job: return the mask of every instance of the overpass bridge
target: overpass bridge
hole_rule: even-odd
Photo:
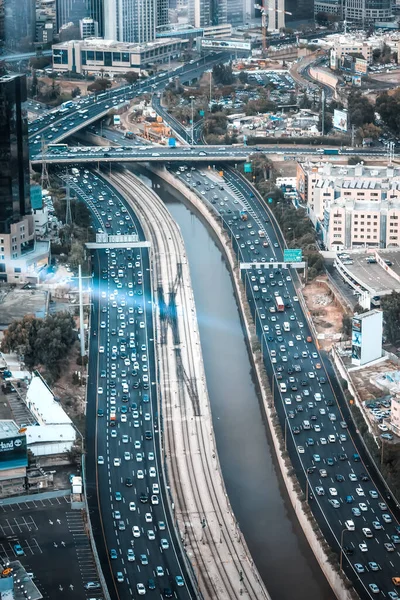
[[[84,146],[72,147],[65,145],[50,147],[42,154],[38,148],[37,154],[31,151],[31,165],[37,165],[44,162],[48,164],[95,163],[114,163],[141,162],[162,163],[167,162],[186,163],[190,162],[197,163],[234,163],[248,161],[253,153],[262,153],[268,155],[282,155],[282,157],[292,157],[317,156],[324,157],[320,150],[312,146],[303,147],[295,146],[231,146],[189,145],[172,147],[148,146]],[[380,151],[376,149],[372,152],[364,149],[344,150],[339,155],[329,156],[329,158],[342,158],[346,156],[384,157],[388,155],[385,150]]]

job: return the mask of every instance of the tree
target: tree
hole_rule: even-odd
[[[356,127],[360,127],[365,124],[374,122],[374,108],[373,106],[366,97],[362,96],[361,92],[358,90],[356,91],[350,91],[348,98],[348,111],[350,119],[350,124]]]
[[[234,77],[232,72],[232,68],[231,64],[225,65],[222,63],[218,63],[213,67],[212,74],[213,78],[216,84],[229,85],[234,83]]]
[[[32,78],[30,91],[30,95],[33,99],[34,98],[37,96],[38,90],[38,80],[37,76],[36,71],[34,68],[32,71]]]
[[[15,352],[18,354],[22,354],[28,343],[29,338],[29,334],[34,318],[32,315],[26,315],[20,320],[16,320],[12,321],[5,333],[1,345],[1,350],[6,353]]]
[[[139,77],[139,76],[136,72],[132,71],[127,71],[123,76],[123,77],[127,82],[128,84],[132,84],[136,83]]]
[[[71,97],[74,98],[75,98],[81,95],[81,91],[79,87],[76,87],[72,89],[71,93]]]
[[[242,70],[239,74],[239,81],[243,84],[247,84],[248,82],[248,76],[247,72],[243,71]]]
[[[350,337],[351,336],[352,328],[352,319],[349,315],[345,314],[344,314],[342,318],[342,332],[346,337]]]
[[[97,78],[93,83],[88,86],[88,90],[94,92],[103,92],[107,89],[111,87],[111,82],[109,79],[105,78]]]
[[[316,23],[321,26],[326,26],[328,22],[328,14],[325,12],[324,12],[321,11],[316,14],[315,19]]]
[[[32,69],[43,69],[51,64],[51,58],[44,56],[40,56],[38,57],[34,57],[30,58],[29,64]]]
[[[400,90],[398,87],[392,95],[389,95],[386,91],[378,96],[376,102],[375,107],[385,125],[390,128],[391,132],[398,134],[400,131]]]
[[[358,156],[350,156],[348,159],[348,165],[357,165],[361,163],[362,162],[362,158]]]
[[[393,292],[389,295],[382,296],[381,301],[381,306],[383,311],[384,323],[384,332],[387,339],[390,343],[395,344],[400,340],[400,292]]]
[[[332,119],[332,115],[325,111],[324,114],[324,135],[326,135],[332,129],[333,123]],[[320,112],[319,116],[318,127],[319,131],[322,131],[322,113]]]
[[[361,142],[365,139],[370,139],[375,140],[379,138],[381,134],[381,129],[377,126],[372,123],[368,123],[359,128],[357,132],[357,137]]]

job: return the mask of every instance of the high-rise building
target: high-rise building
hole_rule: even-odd
[[[347,23],[349,23],[358,25],[364,29],[370,25],[379,22],[386,22],[391,21],[393,17],[392,4],[391,0],[347,0],[344,4],[344,17]]]
[[[20,221],[23,216],[30,214],[29,161],[27,109],[26,104],[27,99],[26,76],[17,74],[0,77],[0,233],[9,233],[12,224]]]
[[[5,19],[4,10],[4,0],[0,0],[0,56],[3,52],[5,40],[5,26],[4,17]]]
[[[56,23],[57,33],[65,25],[71,22],[79,28],[79,21],[89,16],[89,6],[87,0],[56,0]]]
[[[35,0],[4,0],[4,31],[3,35],[4,43],[6,49],[18,49],[27,51],[31,49],[35,40],[35,27],[36,9]]]
[[[169,24],[169,0],[157,0],[157,21],[156,26],[159,31],[163,28]]]
[[[88,16],[92,18],[98,25],[98,37],[104,37],[104,0],[88,0]]]
[[[218,25],[222,25],[228,23],[228,11],[227,0],[189,0],[188,5],[188,9],[189,23],[195,27],[205,27]]]
[[[157,7],[156,0],[105,0],[104,5],[104,38],[110,40],[140,44],[153,41],[155,39],[156,31]]]

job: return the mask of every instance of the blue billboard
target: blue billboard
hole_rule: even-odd
[[[7,437],[0,440],[0,471],[1,471],[18,467],[26,467],[28,464],[27,448],[26,439],[26,435],[19,435],[12,437]]]

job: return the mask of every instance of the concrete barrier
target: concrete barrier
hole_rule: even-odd
[[[302,502],[289,475],[289,469],[285,463],[273,421],[274,412],[272,394],[270,388],[261,384],[263,373],[251,350],[250,341],[253,335],[254,326],[246,317],[246,308],[242,297],[240,271],[237,267],[237,258],[232,248],[228,245],[229,237],[213,213],[194,192],[187,188],[185,184],[164,169],[157,169],[149,166],[149,169],[183,195],[205,220],[214,233],[221,245],[232,277],[235,293],[246,334],[246,339],[251,360],[256,374],[264,411],[270,430],[278,463],[291,502],[304,533],[312,550],[333,591],[339,600],[351,600],[355,597],[345,586],[341,575],[329,564],[328,559],[307,516],[304,512]]]

